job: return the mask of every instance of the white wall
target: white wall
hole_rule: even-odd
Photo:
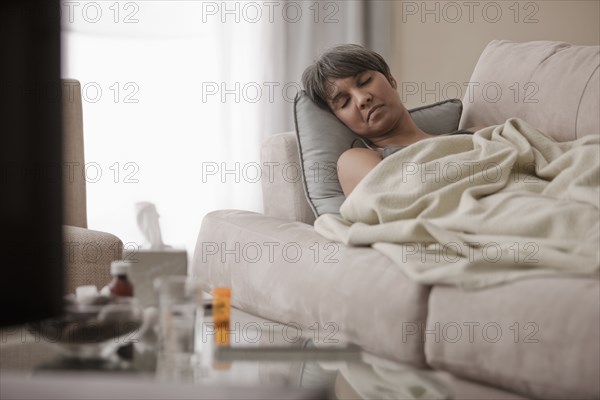
[[[447,97],[455,97],[457,84],[464,90],[480,54],[488,42],[494,39],[506,39],[516,41],[553,40],[585,45],[596,45],[600,43],[600,1],[594,0],[588,1],[568,0],[530,1],[499,0],[495,1],[394,1],[394,18],[392,38],[393,53],[391,64],[393,74],[414,93],[402,93],[405,103],[410,108],[443,100]]]

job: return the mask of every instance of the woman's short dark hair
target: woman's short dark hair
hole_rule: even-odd
[[[367,70],[374,70],[380,72],[389,80],[391,76],[390,69],[383,57],[377,53],[362,46],[354,44],[345,44],[336,46],[325,51],[313,64],[306,68],[302,76],[302,83],[305,90],[310,99],[320,107],[329,110],[328,99],[329,80],[334,79],[351,77]]]

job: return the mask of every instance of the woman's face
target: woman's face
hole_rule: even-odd
[[[369,70],[360,73],[352,77],[332,79],[328,103],[331,110],[342,122],[358,135],[371,139],[394,134],[400,127],[406,111],[396,90],[396,81],[392,78],[388,79],[380,72]]]

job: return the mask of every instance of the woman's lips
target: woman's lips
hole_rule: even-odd
[[[371,108],[367,116],[367,122],[369,122],[373,114],[382,107],[383,107],[383,104],[379,105],[378,105]]]

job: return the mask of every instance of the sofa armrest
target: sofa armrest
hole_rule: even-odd
[[[263,141],[261,151],[261,161],[264,170],[262,184],[264,213],[269,216],[303,222],[309,224],[313,224],[315,215],[307,200],[305,192],[297,139],[293,132],[286,132],[270,136]]]
[[[112,234],[78,227],[65,225],[63,229],[63,238],[65,273],[65,293],[73,293],[78,285],[96,285],[99,290],[111,281],[110,268],[111,262],[122,258],[123,244],[121,240]]]

